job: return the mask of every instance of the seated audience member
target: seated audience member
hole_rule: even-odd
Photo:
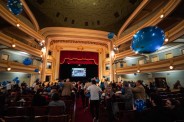
[[[168,116],[170,119],[171,120],[173,121],[178,120],[184,119],[182,110],[181,109],[181,105],[179,101],[171,99],[167,99],[165,103],[165,105]]]
[[[39,89],[33,97],[32,102],[33,107],[34,106],[42,106],[47,105],[47,103],[45,97],[44,97],[40,94],[40,90]]]
[[[178,89],[182,88],[182,86],[179,80],[177,80],[173,87],[173,89]]]
[[[119,96],[122,100],[123,98],[123,100],[125,103],[125,110],[132,110],[133,108],[133,94],[131,88],[129,86],[128,82],[124,81],[123,84],[125,93],[124,91],[124,94],[116,94],[116,96]]]
[[[60,100],[59,94],[58,93],[54,93],[52,96],[52,101],[48,103],[50,104],[47,106],[64,106],[62,107],[66,108],[65,103],[64,101]]]
[[[150,100],[152,105],[150,109],[148,109],[145,113],[144,111],[144,115],[140,116],[139,118],[140,120],[138,121],[143,122],[171,122],[170,118],[167,116],[166,111],[163,106],[162,104],[162,100],[158,94],[152,93],[154,94],[151,94]]]

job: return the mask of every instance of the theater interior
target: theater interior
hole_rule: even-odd
[[[144,85],[151,89],[150,84],[155,84],[157,91],[164,102],[171,98],[180,102],[182,111],[184,110],[184,19],[184,0],[90,0],[0,0],[0,92],[1,104],[0,121],[5,122],[35,122],[46,121],[51,122],[55,121],[62,122],[83,122],[89,120],[89,122],[94,122],[90,115],[90,110],[85,112],[79,107],[83,105],[79,99],[78,90],[79,86],[77,82],[84,83],[94,78],[99,84],[106,81],[110,84],[112,83],[121,84],[125,81],[129,81],[129,86],[139,80],[142,80]],[[17,85],[27,84],[25,86],[34,89],[33,85],[39,81],[42,84],[57,84],[69,78],[73,85],[78,86],[72,91],[74,95],[70,98],[62,98],[67,106],[66,111],[62,116],[56,112],[44,114],[36,114],[36,108],[31,106],[33,95],[21,95],[30,102],[9,103],[4,100],[7,96],[3,96],[4,93],[11,94],[6,84]],[[134,109],[128,111],[124,110],[124,102],[117,100],[119,108],[118,117],[109,118],[113,113],[109,112],[104,100],[100,102],[99,122],[143,122],[148,119],[139,116],[147,116],[144,111],[138,112]],[[184,118],[175,118],[173,120],[169,119],[164,122],[184,122]],[[14,107],[21,106],[21,111]],[[151,98],[151,95],[147,95],[147,99]],[[46,110],[43,107],[40,113]],[[6,104],[6,111],[3,110]],[[174,87],[179,84],[179,87]]]

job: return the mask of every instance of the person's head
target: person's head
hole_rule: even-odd
[[[130,84],[126,81],[124,81],[123,84],[124,87],[128,87],[129,85]]]
[[[142,80],[137,80],[136,85],[137,86],[143,85],[142,84]]]
[[[52,100],[54,101],[58,101],[60,98],[58,93],[54,93],[52,96]]]
[[[67,77],[66,82],[69,82],[71,80],[68,78]]]
[[[92,80],[92,84],[96,84],[96,81],[94,80]]]
[[[168,109],[173,109],[175,106],[175,101],[170,99],[167,99],[165,103],[165,107],[170,108]]]

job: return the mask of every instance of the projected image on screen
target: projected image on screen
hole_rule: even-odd
[[[86,77],[86,68],[72,68],[72,77]]]

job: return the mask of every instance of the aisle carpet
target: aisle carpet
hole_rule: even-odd
[[[77,98],[76,105],[76,109],[75,122],[93,122],[92,119],[89,108],[88,109],[88,110],[84,112],[84,110],[82,106],[82,102],[81,98]]]

